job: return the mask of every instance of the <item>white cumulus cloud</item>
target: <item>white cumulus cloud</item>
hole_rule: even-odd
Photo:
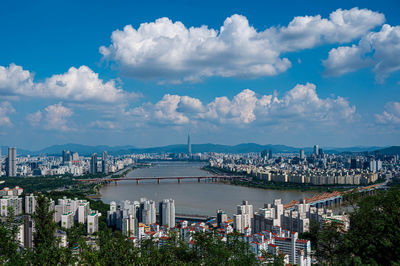
[[[162,18],[150,23],[143,23],[136,29],[129,25],[125,26],[123,30],[117,30],[112,33],[111,40],[111,45],[100,47],[100,52],[106,60],[115,61],[126,76],[144,79],[154,79],[164,82],[171,82],[198,81],[205,77],[215,76],[248,78],[264,76],[273,76],[285,71],[292,66],[288,58],[282,57],[282,53],[301,50],[325,43],[343,43],[351,41],[361,36],[371,29],[383,23],[385,19],[383,14],[364,9],[353,8],[349,10],[338,9],[330,14],[329,19],[323,18],[319,15],[311,16],[295,17],[287,27],[271,27],[259,32],[250,24],[245,16],[235,14],[227,18],[219,30],[211,29],[206,26],[188,28],[181,22],[174,22],[167,18]]]
[[[182,125],[206,123],[217,125],[229,125],[243,127],[252,124],[263,126],[280,123],[293,124],[336,125],[345,122],[353,121],[356,116],[356,109],[345,99],[341,97],[331,98],[320,98],[316,91],[316,85],[309,83],[304,85],[299,84],[285,94],[280,98],[271,94],[263,95],[257,95],[254,91],[247,89],[234,96],[232,100],[227,97],[218,97],[206,104],[203,103],[198,99],[186,96],[173,95],[167,94],[158,102],[154,104],[146,103],[127,112],[128,115],[137,121],[173,125]],[[183,104],[191,107],[182,108]]]
[[[385,105],[385,109],[383,113],[381,114],[376,114],[375,117],[378,123],[383,124],[385,124],[400,125],[400,102],[390,102]]]
[[[15,64],[11,64],[7,67],[0,66],[0,94],[7,95],[17,95],[34,97],[51,98],[81,102],[87,101],[98,102],[113,102],[122,101],[127,98],[135,96],[124,91],[117,86],[115,80],[111,80],[106,82],[99,78],[98,74],[86,66],[80,66],[79,68],[71,67],[66,73],[54,75],[42,82],[34,82],[34,78],[32,73]]]
[[[75,130],[68,124],[68,119],[73,115],[73,111],[70,108],[63,106],[61,102],[53,105],[46,106],[42,111],[40,110],[35,113],[29,114],[27,116],[27,120],[34,126],[43,125],[43,128],[48,130],[65,131],[70,131]]]
[[[36,126],[39,125],[39,124],[42,119],[42,113],[40,110],[34,113],[28,114],[27,117],[26,117],[29,122],[32,126]]]
[[[90,125],[93,127],[103,129],[114,129],[116,127],[114,122],[105,120],[97,120],[93,122]]]
[[[12,124],[12,123],[9,116],[9,114],[16,112],[12,105],[8,102],[3,102],[1,103],[0,104],[0,126],[11,126]]]
[[[355,71],[363,68],[372,67],[372,70],[375,74],[376,79],[380,84],[393,72],[400,70],[400,26],[392,26],[384,24],[379,32],[371,32],[366,35],[359,41],[358,45],[346,46],[342,46],[331,50],[327,59],[323,61],[325,68],[325,74],[332,76],[336,76]]]

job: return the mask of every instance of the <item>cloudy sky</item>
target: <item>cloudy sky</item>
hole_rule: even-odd
[[[197,1],[139,1],[39,1],[7,1],[0,2],[0,144],[30,149],[39,149],[51,144],[76,143],[95,145],[134,145],[140,147],[184,143],[189,130],[194,143],[235,144],[249,142],[309,146],[317,143],[321,146],[400,145],[400,3],[396,1]]]

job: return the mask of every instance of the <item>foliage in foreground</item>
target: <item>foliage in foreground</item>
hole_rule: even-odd
[[[319,224],[312,224],[310,231],[302,236],[311,240],[316,257],[319,264],[328,265],[400,265],[400,191],[397,187],[387,191],[380,191],[376,195],[360,198],[358,194],[350,194],[347,199],[350,200],[354,210],[350,215],[350,229],[344,233],[339,223],[332,222],[321,227]]]
[[[11,265],[70,265],[74,264],[87,265],[232,265],[257,265],[258,261],[254,254],[250,251],[247,244],[239,240],[238,236],[232,235],[226,243],[221,241],[214,233],[199,233],[194,235],[195,246],[190,246],[172,234],[164,246],[160,247],[151,239],[142,242],[140,248],[136,247],[119,232],[112,232],[106,227],[98,233],[99,249],[93,249],[82,235],[84,228],[76,227],[68,232],[69,248],[59,248],[57,240],[53,234],[56,226],[52,221],[52,214],[48,210],[48,202],[44,196],[38,198],[39,207],[34,218],[37,228],[35,235],[35,247],[31,250],[20,250],[13,240],[18,230],[11,216],[6,221],[0,224],[0,264]],[[310,232],[301,236],[311,240],[315,251],[315,257],[319,265],[400,265],[400,190],[394,188],[388,191],[379,192],[375,195],[362,198],[352,195],[348,196],[353,203],[354,210],[350,215],[350,229],[344,233],[340,224],[333,222],[324,225],[312,224]],[[282,265],[282,261],[276,258],[275,265]]]
[[[93,248],[82,234],[85,229],[78,225],[72,229],[68,230],[68,248],[60,248],[57,238],[53,235],[58,226],[53,222],[53,212],[49,212],[49,201],[41,194],[38,198],[38,206],[33,217],[36,227],[34,235],[34,248],[29,250],[19,249],[14,240],[17,233],[17,224],[13,222],[15,218],[10,216],[6,222],[0,224],[0,264],[5,265],[71,265],[75,264],[86,265],[211,265],[257,265],[258,261],[254,254],[249,250],[248,244],[241,241],[234,235],[230,237],[227,243],[223,242],[213,233],[199,233],[194,235],[195,246],[190,246],[171,233],[170,239],[161,247],[152,239],[143,241],[140,248],[136,247],[133,242],[129,241],[119,232],[112,232],[108,227],[98,233],[98,248]]]

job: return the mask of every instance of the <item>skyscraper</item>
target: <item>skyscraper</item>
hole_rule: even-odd
[[[234,229],[240,232],[244,232],[245,228],[251,228],[251,220],[254,218],[253,205],[250,205],[247,201],[243,200],[242,205],[237,205],[237,215],[234,215]]]
[[[217,210],[217,224],[218,228],[221,228],[222,224],[226,222],[228,219],[227,215],[224,211],[220,210]]]
[[[140,201],[140,206],[141,218],[139,221],[147,225],[148,225],[152,224],[156,222],[156,211],[155,202],[151,200],[148,200],[144,198],[141,198]]]
[[[25,213],[28,214],[34,214],[36,209],[36,197],[32,194],[25,196]]]
[[[305,158],[305,156],[304,149],[301,149],[300,152],[300,160],[304,160]]]
[[[6,163],[6,173],[8,177],[16,176],[16,148],[14,147],[9,147],[8,150],[8,155]]]
[[[103,173],[107,174],[108,172],[108,155],[106,151],[104,151],[102,155],[102,173]]]
[[[70,162],[72,158],[71,157],[71,152],[68,150],[63,150],[62,153],[62,159],[63,165],[69,164],[67,163]]]
[[[175,227],[175,203],[173,199],[164,199],[163,201],[159,203],[159,209],[160,225],[169,225],[167,226],[171,228]]]
[[[190,138],[190,134],[188,134],[188,139],[187,144],[188,148],[187,146],[188,151],[188,155],[191,156],[192,152]]]
[[[91,157],[90,164],[90,173],[92,174],[96,174],[97,172],[97,154],[95,153],[93,153]]]
[[[79,161],[79,154],[76,152],[75,151],[72,155],[72,160],[75,162]]]
[[[319,154],[319,149],[317,144],[315,145],[314,146],[313,155],[314,153],[317,157]]]

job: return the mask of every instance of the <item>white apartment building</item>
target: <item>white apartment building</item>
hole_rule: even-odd
[[[147,200],[142,198],[140,204],[141,214],[141,218],[142,218],[141,222],[147,225],[148,225],[152,224],[156,222],[156,209],[155,202],[151,200]]]
[[[13,209],[14,213],[14,215],[21,215],[22,213],[22,198],[20,198],[17,196],[3,196],[0,200],[0,215],[3,216],[8,216],[9,212],[8,208],[10,207]]]
[[[175,201],[172,199],[164,199],[159,205],[159,209],[160,225],[162,225],[162,226],[166,225],[171,228],[175,227]]]
[[[78,224],[79,223],[85,224],[87,220],[88,215],[90,211],[90,209],[89,202],[85,202],[87,201],[79,203],[77,211]]]
[[[25,213],[28,214],[33,214],[35,212],[36,206],[36,197],[32,194],[25,196]]]
[[[136,224],[137,220],[132,216],[134,215],[129,215],[129,216],[122,219],[122,234],[126,236],[127,237],[132,237],[136,235]]]
[[[68,212],[61,215],[61,225],[62,227],[67,229],[71,228],[74,224],[74,214],[72,212]]]
[[[88,234],[92,234],[96,232],[98,232],[98,220],[101,215],[102,214],[96,211],[91,213],[87,216],[87,230]]]

